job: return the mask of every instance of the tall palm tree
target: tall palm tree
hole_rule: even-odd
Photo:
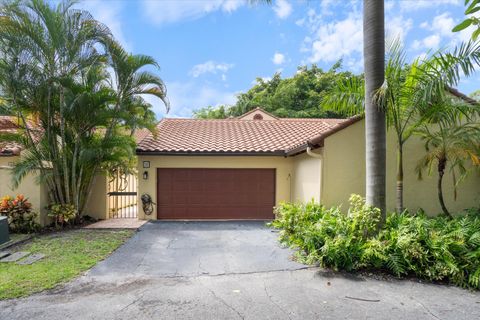
[[[135,144],[130,134],[126,134],[126,128],[132,131],[141,127],[152,127],[154,120],[150,105],[145,102],[140,95],[147,94],[156,96],[167,102],[165,87],[159,76],[138,69],[148,65],[159,66],[151,57],[126,53],[114,39],[107,27],[97,21],[86,11],[72,8],[74,1],[64,1],[55,6],[43,0],[29,0],[9,3],[0,7],[0,97],[2,108],[10,114],[20,116],[22,126],[19,133],[6,138],[19,141],[26,149],[14,169],[14,178],[17,185],[26,174],[40,170],[40,177],[49,187],[50,202],[63,205],[73,205],[81,216],[90,193],[94,176],[100,170],[105,172],[114,167],[133,167]],[[39,119],[36,133],[27,123],[32,115]]]
[[[465,162],[470,160],[473,165],[480,166],[480,155],[479,151],[480,141],[480,125],[475,120],[475,115],[471,118],[468,105],[467,107],[463,102],[459,103],[452,98],[448,98],[435,104],[435,108],[431,115],[430,120],[435,126],[428,124],[424,125],[416,132],[425,143],[426,154],[419,160],[416,170],[420,180],[425,169],[430,173],[435,165],[438,174],[437,185],[437,190],[439,202],[444,214],[451,218],[452,217],[445,204],[442,184],[444,176],[447,170],[452,174],[454,185],[454,198],[456,198],[456,191],[457,181],[461,181],[467,173]]]
[[[116,101],[114,107],[114,112],[119,113],[127,111],[131,115],[135,115],[135,121],[131,116],[131,121],[141,123],[143,119],[152,119],[152,113],[148,111],[151,106],[142,97],[146,95],[150,95],[159,98],[165,104],[168,113],[169,107],[169,102],[166,95],[166,87],[162,79],[153,73],[142,69],[149,67],[159,68],[158,64],[153,57],[139,54],[134,55],[126,52],[116,41],[107,41],[106,45],[109,56],[109,64],[113,71],[113,76],[110,82],[111,86],[115,89]],[[132,133],[136,130],[136,125],[129,122]],[[118,123],[112,122],[109,129],[114,127]]]
[[[382,218],[384,221],[386,214],[386,131],[385,113],[378,100],[375,99],[374,94],[382,85],[384,81],[385,38],[384,17],[384,0],[364,0],[363,5],[363,28],[365,89],[366,157],[366,203],[380,209],[382,213]]]
[[[428,114],[432,100],[446,95],[449,86],[458,84],[459,74],[469,76],[478,64],[478,58],[480,54],[479,45],[472,42],[461,45],[450,53],[435,52],[432,56],[422,60],[417,58],[409,66],[406,62],[405,53],[399,41],[395,40],[388,45],[385,66],[385,80],[382,86],[375,92],[374,97],[385,110],[387,127],[394,130],[396,139],[397,164],[396,179],[396,211],[401,213],[404,209],[403,204],[403,169],[404,145],[411,136],[416,127],[422,123],[425,114]],[[323,99],[322,104],[325,109],[331,109],[349,115],[363,114],[365,101],[364,79],[360,77],[352,77],[337,83]]]

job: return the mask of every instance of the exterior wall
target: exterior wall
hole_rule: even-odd
[[[49,219],[45,208],[48,204],[48,190],[44,186],[37,184],[37,177],[34,175],[27,175],[17,189],[13,189],[11,179],[11,169],[8,164],[16,161],[19,157],[0,157],[0,197],[8,195],[15,197],[18,194],[23,194],[32,204],[33,211],[39,213],[37,222],[43,225],[47,224]]]
[[[312,157],[305,153],[304,153],[293,158],[293,174],[292,179],[293,201],[306,202],[313,200],[316,202],[320,202],[321,188],[321,159]]]
[[[291,178],[293,170],[293,158],[289,158],[269,156],[193,156],[138,156],[138,170],[139,174],[138,179],[138,219],[156,219],[156,209],[150,216],[146,216],[143,212],[140,196],[146,193],[150,194],[154,203],[157,203],[156,180],[157,168],[272,168],[276,169],[276,205],[283,201],[292,201],[291,184]],[[143,168],[143,161],[150,161],[150,168],[146,169]],[[149,176],[147,180],[143,180],[143,174],[146,170]]]
[[[94,179],[93,183],[90,197],[86,205],[85,212],[84,214],[92,217],[96,219],[108,219],[109,217],[107,211],[108,211],[107,204],[108,199],[107,194],[107,176],[99,174]]]
[[[245,120],[255,120],[254,118],[256,114],[262,114],[260,115],[264,118],[261,120],[278,120],[270,115],[260,111],[256,111],[246,115],[244,117],[240,117],[240,119]]]
[[[349,194],[356,193],[365,196],[365,124],[363,120],[348,127],[325,139],[324,150],[322,197],[321,202],[327,206],[341,204],[347,209]],[[423,180],[418,180],[415,168],[419,160],[425,152],[424,146],[419,137],[413,136],[407,142],[404,147],[404,206],[413,212],[422,207],[430,216],[441,212],[437,194],[437,174],[435,169],[430,176],[425,171]],[[444,195],[447,207],[452,213],[461,211],[467,208],[480,205],[480,174],[476,171],[472,171],[468,177],[458,185],[458,196],[456,201],[453,200],[453,184],[451,175],[447,172],[444,177],[443,183]],[[395,209],[396,177],[396,146],[394,134],[391,130],[387,136],[387,207],[390,211]]]
[[[14,196],[18,194],[23,194],[32,203],[33,211],[39,213],[38,221],[42,226],[47,224],[51,221],[48,216],[46,207],[49,205],[48,188],[43,184],[38,184],[36,175],[27,175],[17,189],[13,189],[11,181],[11,164],[18,160],[19,157],[0,157],[0,198],[7,195]],[[107,188],[107,180],[105,176],[99,174],[95,179],[90,200],[88,201],[85,213],[97,219],[108,219],[106,198]]]

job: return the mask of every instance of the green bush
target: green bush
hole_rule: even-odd
[[[407,212],[389,214],[385,223],[378,232],[376,228],[380,218],[380,210],[365,205],[364,199],[357,195],[352,195],[348,214],[343,214],[339,207],[328,208],[314,203],[300,204],[285,203],[276,208],[277,219],[271,223],[273,227],[280,229],[280,241],[299,249],[297,253],[302,262],[319,265],[337,270],[383,270],[396,276],[415,275],[420,278],[436,281],[446,281],[464,287],[480,289],[480,214],[472,209],[465,215],[450,220],[444,217],[431,218],[422,213],[412,215]]]
[[[8,222],[10,231],[16,233],[32,233],[36,232],[40,229],[40,225],[37,222],[38,213],[32,212],[32,204],[22,195],[18,195],[14,198],[10,196],[6,196],[0,199],[0,215],[8,216]]]

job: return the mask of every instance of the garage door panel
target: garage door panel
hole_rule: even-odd
[[[157,172],[157,215],[159,219],[272,219],[275,200],[275,169],[217,169],[195,168],[159,168]]]

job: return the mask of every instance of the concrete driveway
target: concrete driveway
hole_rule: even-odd
[[[291,250],[279,247],[277,240],[278,234],[271,229],[266,227],[264,222],[152,222],[143,226],[138,233],[112,256],[92,269],[89,275],[96,278],[105,277],[115,279],[119,277],[123,279],[133,277],[166,277],[181,276],[188,277],[202,275],[239,274],[244,273],[292,270],[301,269],[307,267],[291,260]]]
[[[307,268],[290,260],[291,250],[279,248],[276,239],[277,235],[261,223],[220,222],[202,223],[162,223],[145,224],[138,233],[111,256],[81,277],[62,287],[26,298],[0,302],[0,319],[354,319],[480,319],[480,294],[449,286],[426,284],[413,281],[377,280],[367,277],[348,276],[315,268]]]

